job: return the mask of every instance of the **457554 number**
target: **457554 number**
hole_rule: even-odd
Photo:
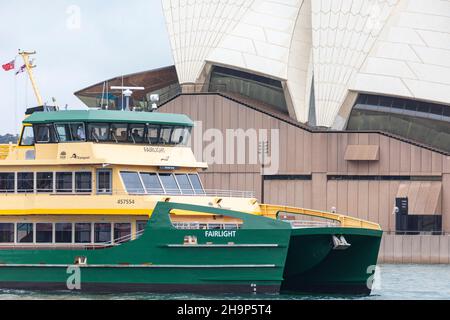
[[[135,200],[131,199],[119,199],[118,201],[117,199],[117,204],[122,205],[133,205],[135,204]]]

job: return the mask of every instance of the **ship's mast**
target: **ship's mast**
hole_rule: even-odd
[[[19,50],[19,55],[23,58],[24,64],[26,69],[34,91],[38,104],[38,106],[43,106],[43,102],[33,74],[32,69],[36,67],[30,63],[29,55],[33,55],[37,53],[35,52],[28,52]]]

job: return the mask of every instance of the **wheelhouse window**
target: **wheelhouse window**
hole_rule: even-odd
[[[114,226],[114,242],[116,243],[120,243],[129,241],[131,237],[131,224],[129,223],[115,223]]]
[[[109,124],[89,124],[88,127],[88,136],[90,141],[98,142],[102,142],[109,141],[109,134],[110,128]]]
[[[91,193],[92,191],[92,173],[90,172],[76,172],[75,175],[75,189],[76,193]]]
[[[34,131],[32,126],[25,126],[23,130],[22,135],[20,141],[20,145],[23,146],[32,146],[35,144],[34,135]]]
[[[98,170],[97,173],[97,193],[100,194],[108,194],[112,193],[112,171],[110,170]]]
[[[56,223],[55,226],[55,243],[61,243],[63,244],[72,243],[72,239],[73,227],[72,223]]]
[[[128,140],[128,125],[126,124],[112,124],[111,127],[111,140],[114,142],[127,142]]]
[[[34,234],[33,229],[34,231],[33,224],[31,223],[17,223],[17,233],[16,231],[17,237],[17,242],[20,243],[33,243],[34,241],[33,236]]]
[[[55,124],[56,131],[60,142],[75,142],[86,141],[86,136],[84,123],[69,123],[65,124]]]
[[[32,173],[26,173],[20,172],[18,173],[17,174],[17,192],[20,193],[33,193],[34,191],[34,174]]]
[[[164,193],[164,191],[160,181],[156,173],[141,173],[141,178],[144,184],[147,193],[152,194],[159,194]]]
[[[14,193],[15,191],[15,174],[13,173],[0,173],[0,193]]]
[[[173,129],[171,140],[171,144],[176,145],[183,145],[183,146],[187,145],[190,135],[190,129],[183,127],[177,127]]]
[[[0,243],[14,243],[14,223],[0,223]]]
[[[36,243],[53,243],[53,224],[51,223],[37,223],[36,226]]]
[[[76,223],[75,226],[75,243],[91,243],[91,223]]]
[[[111,224],[109,223],[95,223],[94,226],[94,242],[97,243],[106,243],[111,242],[111,234],[112,236],[111,228]]]
[[[172,174],[159,174],[159,176],[166,192],[166,193],[171,194],[181,194],[181,192],[179,188],[176,180],[174,175]]]
[[[199,174],[189,174],[189,179],[191,183],[196,194],[204,194],[205,192],[203,188],[202,184],[198,175]]]
[[[38,125],[36,126],[35,127],[35,131],[36,143],[53,143],[57,142],[56,136],[52,125]]]
[[[148,143],[152,145],[158,144],[159,142],[159,137],[160,127],[158,126],[148,126],[147,131],[147,135]]]
[[[176,174],[176,177],[178,184],[180,187],[182,194],[190,195],[194,194],[194,191],[187,174]]]
[[[128,141],[132,143],[144,143],[145,139],[145,125],[130,125],[130,132],[129,136]]]
[[[56,175],[56,191],[59,193],[72,193],[73,191],[73,173],[71,172],[57,172]]]
[[[36,175],[37,193],[52,193],[53,191],[53,173],[51,172],[37,172]]]
[[[128,193],[133,194],[141,194],[145,193],[144,188],[141,181],[138,173],[136,172],[121,172],[121,176],[126,189]]]
[[[160,135],[159,144],[166,145],[166,144],[170,144],[171,142],[173,127],[162,127],[160,131]]]

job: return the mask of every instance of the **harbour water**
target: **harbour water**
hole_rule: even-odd
[[[379,266],[373,292],[371,296],[346,296],[300,295],[243,295],[239,296],[233,295],[203,295],[181,294],[120,294],[100,295],[73,293],[62,292],[60,293],[43,293],[22,291],[0,290],[0,300],[116,300],[183,300],[187,299],[204,300],[249,300],[253,299],[270,300],[382,300],[410,300],[421,299],[428,300],[432,299],[441,300],[450,300],[450,265],[396,265],[387,264]]]

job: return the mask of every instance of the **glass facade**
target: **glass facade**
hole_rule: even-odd
[[[260,101],[273,107],[282,112],[287,114],[288,111],[283,89],[280,81],[245,72],[217,66],[214,66],[211,74],[209,90],[211,92],[224,92],[235,93],[245,97]]]
[[[371,130],[382,131],[393,134],[439,149],[450,152],[450,106],[436,104],[407,99],[396,98],[376,95],[361,94],[358,98],[350,117],[347,129],[350,130],[362,131]]]

